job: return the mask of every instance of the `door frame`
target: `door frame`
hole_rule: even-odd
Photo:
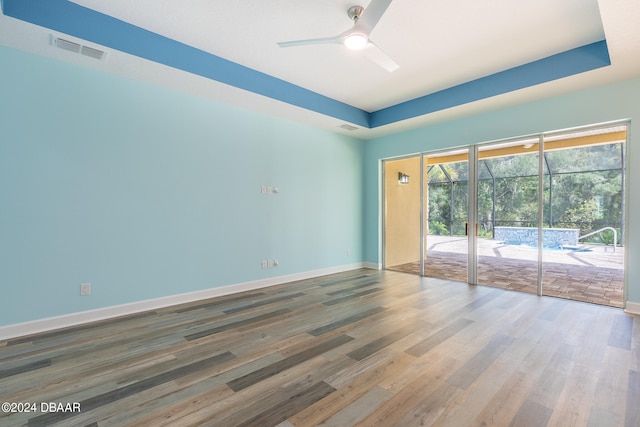
[[[622,214],[623,238],[625,243],[629,241],[628,230],[628,214],[629,204],[626,202],[629,198],[628,176],[629,172],[629,139],[631,124],[630,119],[625,119],[589,125],[536,133],[517,137],[499,139],[465,146],[455,146],[443,149],[431,150],[400,156],[381,159],[381,198],[380,211],[382,268],[386,270],[386,217],[385,213],[386,199],[386,189],[385,162],[410,158],[419,157],[420,168],[420,273],[424,278],[426,249],[424,244],[426,236],[424,196],[424,188],[426,175],[424,169],[424,157],[430,155],[464,149],[468,150],[468,166],[469,170],[468,195],[468,220],[472,231],[468,236],[468,263],[467,270],[468,284],[477,285],[477,236],[474,230],[478,223],[477,211],[478,179],[478,155],[479,147],[507,142],[522,139],[538,138],[538,267],[537,294],[542,295],[543,254],[542,250],[544,213],[544,145],[545,139],[554,136],[620,126],[626,126],[626,138],[622,151],[623,160],[622,187],[624,205]],[[623,309],[626,309],[628,294],[628,256],[625,252],[623,263]]]

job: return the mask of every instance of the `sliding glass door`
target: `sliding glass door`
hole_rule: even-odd
[[[626,126],[591,129],[577,132],[544,135],[544,193],[542,271],[541,283],[542,294],[620,307],[623,301],[624,262],[624,207]]]
[[[479,146],[478,150],[477,169],[478,173],[477,188],[477,284],[493,286],[532,293],[538,293],[538,273],[539,167],[539,140],[535,137]]]
[[[464,149],[423,155],[423,199],[425,216],[423,248],[424,260],[424,275],[428,276],[455,280],[464,282],[468,282],[468,235],[470,230],[468,217],[469,183],[469,149]]]
[[[613,126],[586,128],[574,131],[542,134],[384,162],[384,267],[426,276],[621,307],[624,300],[625,148],[627,137],[627,124]]]

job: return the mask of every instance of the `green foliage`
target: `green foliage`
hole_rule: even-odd
[[[584,225],[581,227],[581,234],[587,234],[590,230],[589,225],[594,222],[596,215],[596,203],[594,199],[586,200],[577,201],[574,206],[569,207],[564,213],[564,222]]]
[[[448,235],[450,234],[449,229],[447,225],[439,221],[430,221],[429,224],[429,234],[436,235]]]
[[[608,144],[546,152],[544,161],[545,169],[543,193],[543,222],[547,228],[580,228],[582,235],[607,226],[620,228],[622,213],[622,144]],[[538,153],[532,153],[480,160],[479,164],[478,205],[479,235],[490,237],[495,226],[511,226],[538,227]],[[467,166],[466,162],[431,167],[429,174],[429,216],[431,233],[446,234],[453,228],[453,234],[459,234],[459,229],[467,217]],[[612,243],[613,234],[609,232],[593,238]]]

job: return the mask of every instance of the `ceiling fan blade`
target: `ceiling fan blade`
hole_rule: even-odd
[[[312,39],[301,40],[282,42],[276,43],[281,47],[289,47],[306,45],[325,44],[329,44],[334,43],[341,44],[343,40],[342,34],[340,36]]]
[[[364,53],[369,59],[383,68],[388,72],[392,72],[398,69],[399,65],[379,48],[376,44],[369,40],[369,42],[365,48]]]
[[[361,16],[357,21],[357,26],[363,30],[368,36],[374,28],[383,15],[390,4],[391,4],[392,0],[372,0],[368,7],[364,11]]]

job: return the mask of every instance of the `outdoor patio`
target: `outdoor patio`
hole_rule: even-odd
[[[572,250],[543,250],[543,271],[542,278],[543,294],[553,296],[617,307],[623,306],[624,247],[617,247],[615,253],[612,246],[582,244]],[[479,239],[478,258],[478,284],[531,293],[537,293],[537,249],[525,246],[507,245],[493,239]],[[427,258],[425,264],[425,276],[436,277],[467,282],[467,238],[460,236],[445,236],[429,235],[427,239]],[[392,270],[416,274],[420,274],[420,261],[389,267]]]

